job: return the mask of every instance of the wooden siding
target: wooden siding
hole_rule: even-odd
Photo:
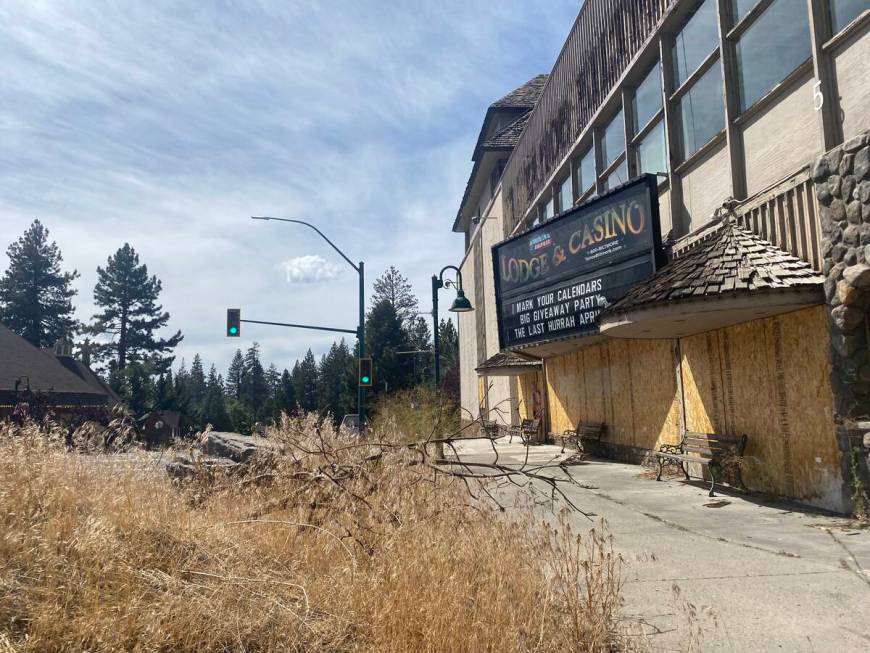
[[[568,153],[578,137],[590,122],[635,55],[652,35],[661,18],[677,0],[586,0],[558,57],[547,84],[509,161],[503,176],[503,188],[507,189],[505,196],[505,234],[509,233],[525,213],[536,194]]]
[[[817,270],[821,270],[821,242],[820,223],[818,217],[818,205],[808,169],[804,169],[790,179],[786,180],[748,200],[736,209],[739,224],[757,234],[786,251],[808,262]]]

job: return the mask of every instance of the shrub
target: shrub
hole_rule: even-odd
[[[405,447],[380,447],[343,438],[314,419],[285,420],[268,435],[283,440],[285,454],[252,464],[247,473],[173,485],[156,465],[157,454],[89,455],[69,451],[37,426],[0,425],[0,452],[5,462],[0,484],[0,650],[23,651],[231,651],[523,651],[612,650],[619,597],[619,560],[601,530],[579,538],[564,518],[553,528],[535,522],[530,511],[518,511],[510,521],[470,498],[463,484],[420,464],[418,453]],[[381,430],[373,435],[382,442],[399,441],[398,433]]]

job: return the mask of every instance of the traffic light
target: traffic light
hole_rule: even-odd
[[[359,374],[358,379],[360,387],[372,387],[374,382],[373,375],[373,363],[371,358],[361,358],[359,361]]]
[[[227,337],[240,337],[240,309],[227,309]]]

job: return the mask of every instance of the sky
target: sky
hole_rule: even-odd
[[[354,261],[365,260],[367,303],[374,279],[392,264],[412,282],[423,310],[431,310],[430,275],[462,259],[464,239],[450,231],[471,169],[471,154],[487,106],[538,73],[549,72],[580,7],[578,0],[428,1],[162,0],[130,1],[2,0],[0,8],[0,212],[0,267],[7,268],[6,248],[38,217],[64,253],[63,269],[78,269],[76,317],[87,322],[95,312],[93,294],[97,267],[127,241],[163,284],[162,305],[172,315],[165,334],[180,329],[186,337],[175,353],[189,362],[195,352],[224,372],[235,349],[259,341],[264,362],[287,368],[310,347],[319,357],[338,334],[243,324],[241,339],[225,338],[226,307],[240,308],[244,319],[314,324],[353,329],[357,321],[357,273],[313,232],[299,225],[250,221],[251,215],[270,215],[312,221]]]

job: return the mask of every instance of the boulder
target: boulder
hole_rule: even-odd
[[[820,183],[826,181],[830,174],[827,158],[823,156],[816,161],[812,171],[812,176],[814,181]]]
[[[242,464],[227,458],[210,458],[202,457],[195,459],[189,456],[182,454],[178,454],[171,462],[166,465],[166,472],[171,478],[181,480],[195,477],[200,472],[205,471],[212,474],[216,473],[229,474],[237,470]]]
[[[848,332],[853,330],[863,322],[864,318],[864,313],[862,309],[843,305],[839,305],[831,311],[831,317],[836,327],[843,332]]]
[[[859,179],[865,178],[870,170],[870,148],[865,147],[856,153],[853,166],[853,174]]]
[[[226,458],[239,463],[245,463],[255,454],[264,452],[271,453],[277,451],[277,443],[267,439],[253,436],[245,436],[237,433],[210,431],[203,442],[203,450],[206,455]]]
[[[850,266],[844,269],[843,274],[843,279],[856,288],[863,289],[870,287],[870,266],[866,263],[859,264]]]
[[[837,295],[842,305],[850,305],[856,302],[861,297],[861,291],[850,285],[844,278],[837,283],[836,291],[837,289]]]

